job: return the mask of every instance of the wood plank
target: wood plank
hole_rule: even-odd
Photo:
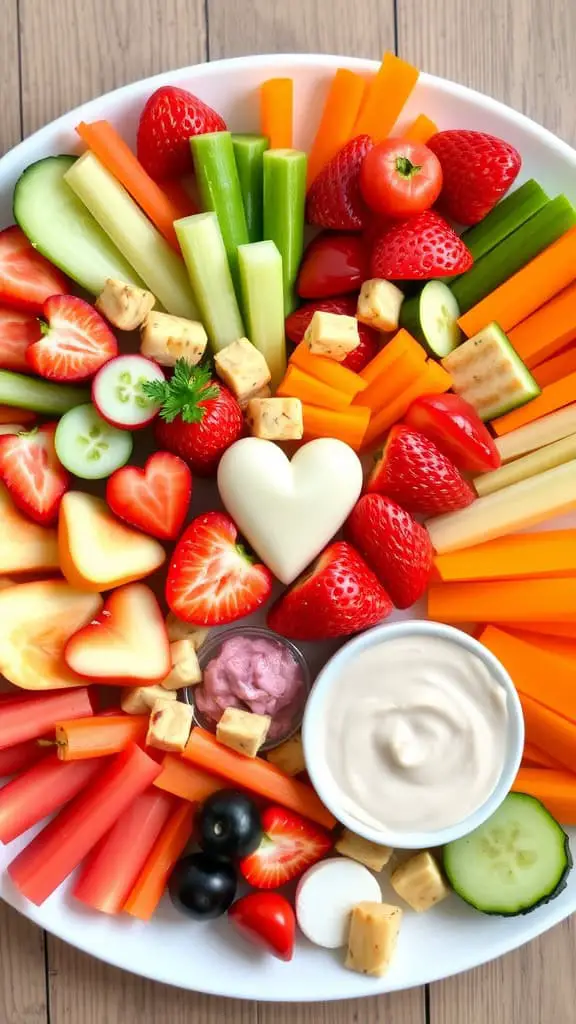
[[[3,154],[21,139],[20,98],[17,0],[0,0],[0,12],[2,27],[0,34],[0,94],[2,98],[2,117],[0,121],[0,153]]]
[[[304,1004],[260,1004],[258,1016],[258,1024],[356,1024],[360,1021],[364,1024],[425,1024],[426,1019],[424,995],[424,989],[420,988],[401,993],[395,993],[375,998],[370,998],[340,1002]]]

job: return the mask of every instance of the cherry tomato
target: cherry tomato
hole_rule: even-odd
[[[369,276],[369,249],[362,237],[354,234],[322,233],[307,248],[304,254],[297,283],[297,291],[300,297],[305,299],[329,297],[359,291],[361,285]]]
[[[251,893],[235,902],[228,911],[228,917],[243,935],[281,960],[290,961],[293,957],[296,924],[294,911],[287,899],[278,893],[269,891],[260,891]]]
[[[395,138],[390,138],[376,145],[365,157],[360,171],[360,188],[365,201],[372,210],[381,215],[397,218],[403,218],[429,209],[437,199],[442,187],[442,169],[439,160],[427,146]]]

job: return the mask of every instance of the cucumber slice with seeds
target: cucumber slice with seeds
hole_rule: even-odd
[[[132,435],[128,431],[115,428],[101,418],[92,404],[88,403],[74,408],[64,415],[58,425],[55,436],[55,446],[58,457],[65,468],[78,477],[84,479],[103,479],[126,463],[131,455],[133,447]]]
[[[443,358],[450,354],[462,341],[462,332],[457,323],[460,313],[458,303],[450,289],[442,281],[432,280],[425,285],[420,295],[409,300],[405,304],[408,308],[405,315],[400,314],[402,325],[418,340],[424,342],[435,357]]]

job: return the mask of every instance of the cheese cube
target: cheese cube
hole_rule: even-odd
[[[182,752],[187,744],[193,724],[193,710],[191,706],[173,699],[167,694],[161,699],[156,700],[152,708],[146,741],[147,745],[169,752]]]
[[[358,320],[378,330],[388,332],[396,330],[399,324],[399,316],[404,297],[403,292],[390,281],[376,278],[364,281],[359,295],[356,315]]]
[[[286,774],[292,776],[298,775],[306,769],[303,746],[300,733],[297,733],[278,746],[268,752],[267,759]]]
[[[160,312],[152,312],[146,318],[141,329],[140,353],[164,366],[174,366],[178,359],[183,358],[191,365],[199,364],[207,345],[207,335],[203,325],[199,322]]]
[[[265,359],[261,352],[246,338],[242,338],[228,345],[215,354],[214,363],[217,374],[237,398],[240,403],[246,402],[251,398],[256,396],[271,380],[271,374]]]
[[[359,973],[379,977],[387,971],[395,951],[403,914],[402,910],[396,906],[380,903],[374,903],[366,901],[358,904],[352,909],[350,923],[347,956],[344,966]]]
[[[155,296],[150,292],[133,285],[112,278],[108,278],[102,291],[95,303],[96,308],[112,325],[121,330],[128,331],[138,328],[144,321],[155,305]]]
[[[384,867],[389,861],[393,851],[390,847],[377,844],[357,835],[345,828],[335,845],[335,849],[342,855],[362,863],[371,870],[377,873],[382,871]]]
[[[160,699],[176,700],[176,695],[175,691],[170,693],[164,690],[161,685],[154,685],[146,687],[139,687],[129,688],[122,691],[121,702],[121,707],[124,712],[131,715],[147,715],[151,710],[156,700]]]
[[[161,683],[161,687],[169,691],[174,691],[183,687],[196,685],[202,681],[202,675],[194,642],[191,636],[172,642],[170,648],[172,667],[170,673]]]
[[[248,757],[254,758],[265,741],[271,722],[271,717],[264,715],[260,715],[234,708],[226,708],[216,728],[216,734],[217,740],[226,746]]]
[[[276,441],[285,440],[300,440],[303,436],[303,425],[302,402],[296,398],[271,398],[269,399],[251,399],[248,404],[246,417],[249,428],[252,435],[264,439]]]
[[[414,910],[418,912],[424,912],[447,897],[450,891],[436,862],[429,852],[422,852],[410,858],[398,867],[392,874],[390,880],[395,892]]]
[[[356,317],[320,311],[316,311],[304,335],[304,340],[313,354],[321,355],[341,362],[353,351],[358,347],[360,340]]]
[[[238,399],[240,407],[245,412],[250,402],[253,399],[267,399],[272,397],[272,392],[269,385],[265,385],[255,393],[249,396],[245,399]]]
[[[201,647],[210,632],[208,628],[199,627],[178,618],[173,612],[169,612],[166,618],[165,623],[169,641],[172,642],[184,639],[191,638],[194,644],[196,651]]]

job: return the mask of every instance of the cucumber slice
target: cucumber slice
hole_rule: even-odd
[[[122,429],[139,429],[149,424],[157,415],[160,405],[145,394],[142,386],[150,381],[165,382],[165,376],[159,365],[152,360],[138,354],[128,354],[115,357],[107,362],[97,373],[92,382],[92,401],[98,412],[112,426]]]
[[[540,394],[541,390],[534,378],[514,349],[506,335],[496,323],[491,323],[480,332],[460,345],[442,360],[443,367],[451,374],[454,391],[472,405],[482,420],[492,420],[527,403]]]
[[[64,467],[79,478],[92,480],[105,478],[128,461],[131,455],[133,447],[132,435],[127,431],[118,429],[101,418],[92,404],[88,403],[77,407],[64,415],[58,425],[55,435],[55,446],[57,455]]]
[[[458,304],[451,290],[441,281],[432,280],[426,284],[419,295],[405,302],[401,314],[401,325],[418,340],[425,343],[433,355],[441,358],[447,356],[460,344],[462,333],[457,323],[460,313]],[[408,307],[405,314],[404,307]]]
[[[482,825],[467,836],[446,845],[443,855],[444,870],[453,889],[463,900],[484,913],[505,916],[525,914],[554,899],[564,890],[572,864],[568,836],[544,806],[534,797],[519,793],[510,793],[498,810]]]
[[[76,197],[64,179],[64,175],[76,161],[77,157],[64,155],[40,160],[27,168],[18,180],[14,189],[13,210],[15,220],[38,251],[94,296],[103,290],[107,278],[114,278],[144,288],[143,283],[84,206]]]
[[[85,389],[41,380],[22,374],[10,371],[0,370],[0,404],[4,404],[50,416],[60,416],[77,406],[89,401],[89,392]]]

